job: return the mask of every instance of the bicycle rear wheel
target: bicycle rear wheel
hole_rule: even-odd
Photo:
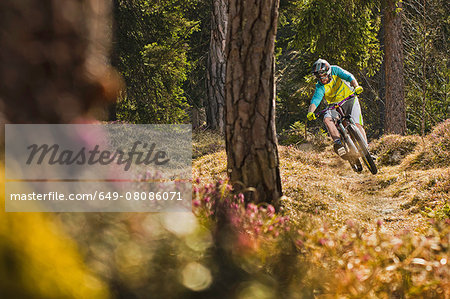
[[[367,148],[366,143],[359,130],[355,125],[351,124],[350,124],[348,128],[348,131],[354,142],[359,152],[364,163],[372,174],[376,174],[378,170],[376,165],[374,161]]]

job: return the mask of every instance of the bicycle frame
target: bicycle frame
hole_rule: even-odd
[[[333,120],[340,135],[341,141],[344,146],[347,153],[342,157],[350,162],[353,170],[360,173],[363,169],[360,161],[360,157],[372,174],[376,174],[378,170],[368,149],[367,145],[367,141],[363,136],[350,114],[346,116],[341,106],[347,101],[355,97],[357,94],[353,94],[340,102],[332,105],[318,113],[315,117],[319,117],[329,110],[335,109],[339,116],[333,119]]]
[[[348,125],[351,124],[356,125],[350,114],[346,116],[341,106],[347,101],[355,97],[357,95],[353,94],[339,102],[330,106],[316,114],[317,117],[322,115],[326,112],[330,110],[335,109],[339,116],[338,118],[332,118],[341,136],[341,140],[346,148],[348,154],[355,158],[360,156],[358,152],[357,148],[352,140],[349,135],[347,129]]]

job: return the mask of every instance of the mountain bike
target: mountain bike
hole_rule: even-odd
[[[323,115],[330,110],[335,109],[338,114],[338,118],[332,118],[340,135],[341,141],[347,153],[342,157],[347,160],[348,160],[352,168],[356,172],[361,172],[363,168],[360,159],[361,159],[372,174],[376,174],[378,170],[372,157],[368,150],[367,144],[365,140],[350,114],[345,114],[341,106],[349,100],[354,98],[357,94],[353,94],[339,102],[331,105],[325,109],[315,114],[317,118]]]

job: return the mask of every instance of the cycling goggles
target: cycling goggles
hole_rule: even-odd
[[[329,76],[328,75],[326,71],[322,72],[318,72],[314,73],[315,76],[318,80],[325,79]]]

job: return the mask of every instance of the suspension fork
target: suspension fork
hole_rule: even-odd
[[[357,149],[353,141],[347,131],[346,127],[343,122],[347,120],[344,119],[340,119],[342,120],[338,121],[338,128],[340,132],[342,137],[344,137],[344,142],[346,143],[349,153],[351,153],[353,155],[357,155],[358,153]]]

